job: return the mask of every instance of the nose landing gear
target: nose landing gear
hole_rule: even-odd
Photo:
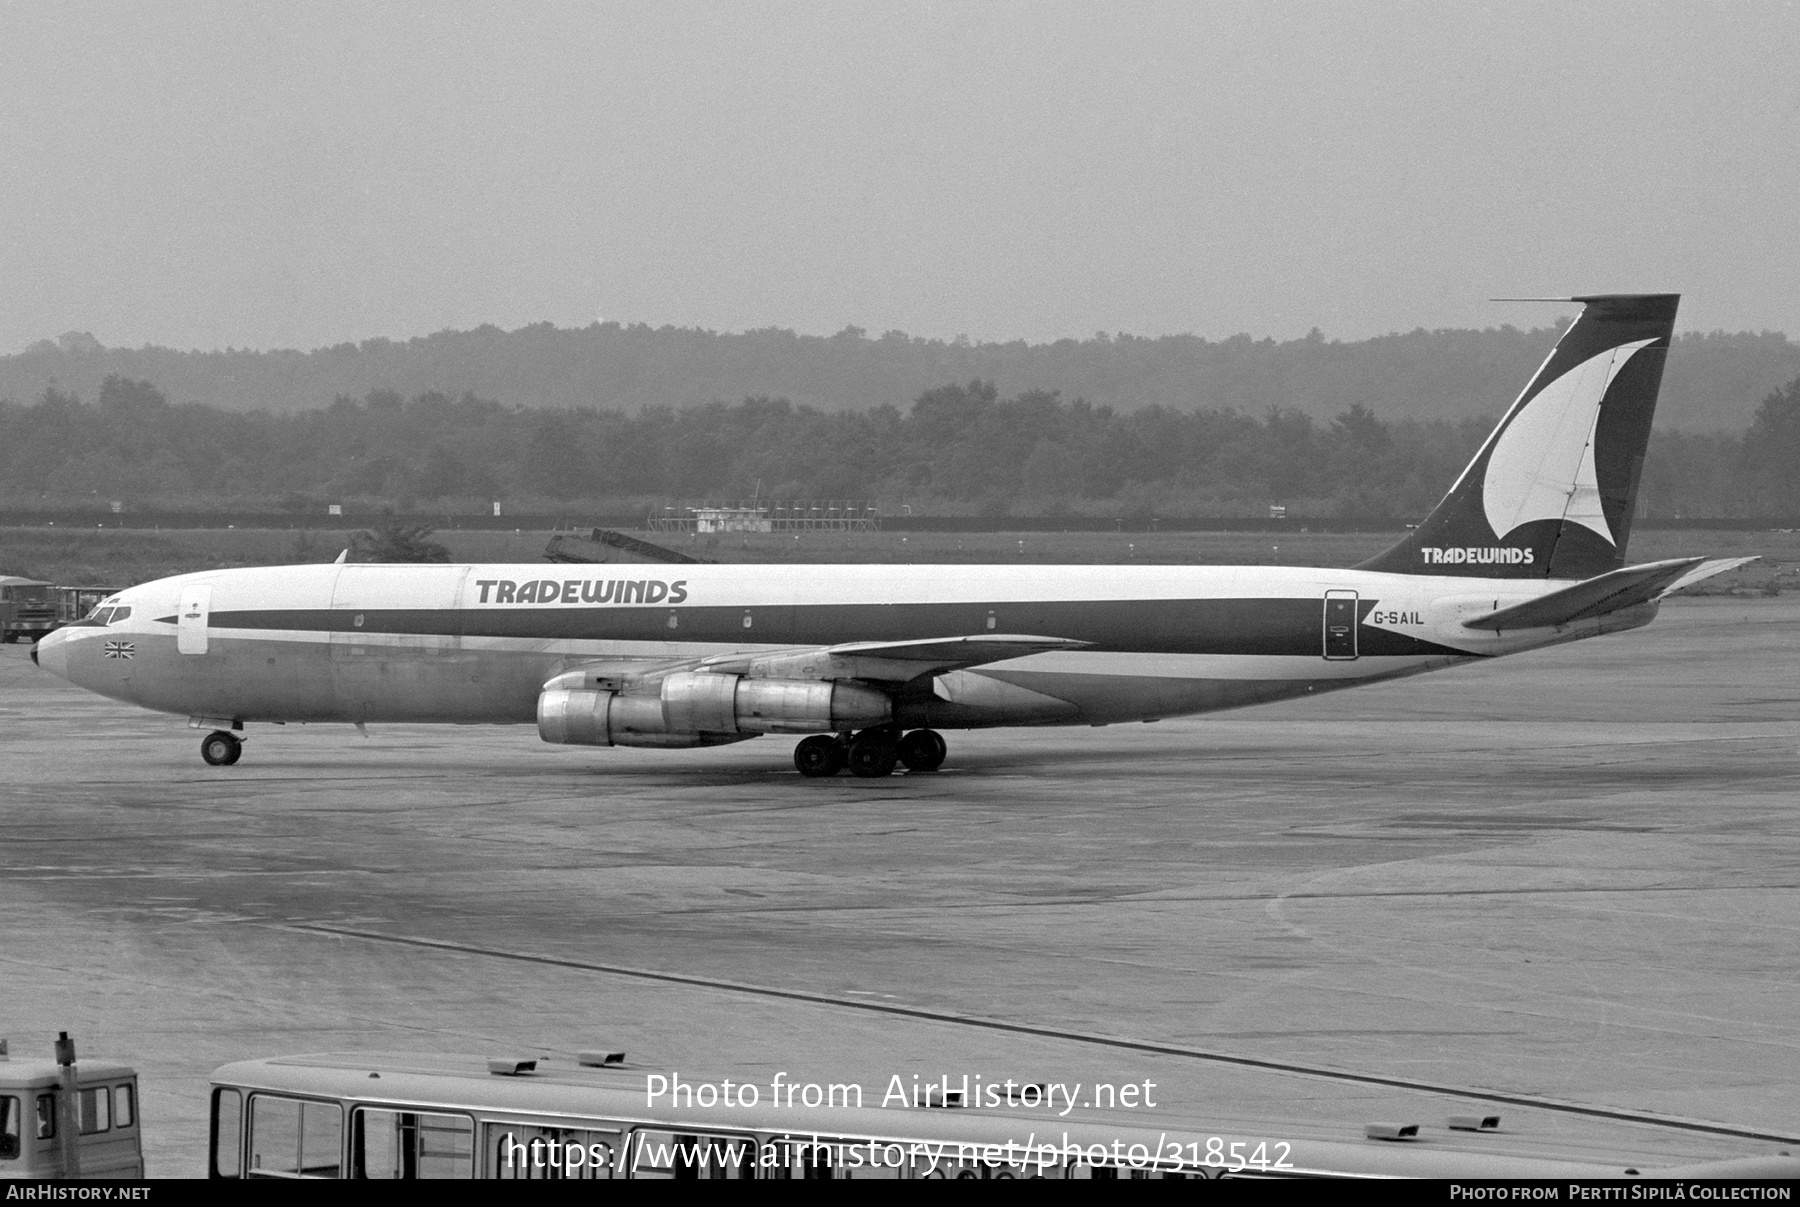
[[[242,741],[232,733],[225,731],[214,731],[204,738],[201,745],[202,758],[209,765],[217,766],[234,764],[239,760],[242,750]]]
[[[887,728],[870,728],[850,738],[843,735],[818,735],[804,739],[797,746],[794,755],[795,768],[806,778],[824,778],[834,776],[846,768],[860,778],[880,778],[891,774],[897,763],[903,763],[912,773],[936,771],[945,760],[947,749],[944,739],[933,730],[915,730],[896,740],[896,732]]]

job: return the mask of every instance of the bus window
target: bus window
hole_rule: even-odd
[[[1122,1168],[1118,1165],[1092,1165],[1077,1163],[1068,1170],[1066,1177],[1077,1179],[1106,1180],[1186,1179],[1191,1178],[1205,1179],[1208,1175],[1202,1170],[1184,1170],[1162,1166],[1148,1165],[1142,1168],[1132,1168],[1127,1162]],[[1066,1176],[1053,1171],[1050,1176],[1055,1177]]]
[[[571,1180],[599,1180],[615,1177],[619,1137],[616,1132],[538,1127],[507,1123],[487,1123],[486,1128],[487,1177],[496,1179]]]
[[[54,1138],[56,1134],[56,1100],[53,1094],[39,1094],[36,1101],[37,1118],[36,1123],[36,1138],[40,1140]]]
[[[940,1179],[956,1176],[952,1157],[941,1154],[937,1164],[917,1144],[792,1135],[773,1138],[760,1165],[761,1177],[782,1179],[851,1180]],[[932,1149],[955,1149],[955,1144],[932,1145]]]
[[[338,1104],[308,1101],[258,1094],[251,1097],[250,1128],[250,1176],[337,1178],[341,1168],[342,1108]]]
[[[696,1134],[638,1130],[631,1135],[630,1164],[633,1178],[691,1180],[750,1179],[756,1176],[758,1145],[754,1137]]]
[[[473,1122],[466,1116],[385,1110],[376,1108],[357,1108],[352,1119],[352,1177],[372,1179],[444,1179],[472,1177],[473,1166]]]
[[[0,1095],[0,1160],[16,1159],[21,1155],[22,1131],[22,1108],[18,1098]]]
[[[113,1088],[113,1111],[115,1126],[127,1129],[133,1125],[135,1118],[133,1098],[133,1088],[131,1084],[122,1084]]]
[[[214,1091],[213,1120],[213,1151],[212,1178],[236,1178],[241,1175],[240,1164],[242,1104],[240,1092],[236,1089],[222,1088]]]
[[[84,1135],[110,1131],[110,1092],[106,1086],[81,1088],[78,1092],[79,1116],[79,1132]]]

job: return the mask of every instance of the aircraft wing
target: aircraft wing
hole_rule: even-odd
[[[1084,648],[1094,643],[1058,637],[986,633],[972,636],[891,641],[856,642],[783,651],[720,655],[705,659],[697,669],[758,676],[909,681],[926,674],[966,668],[1044,652]]]
[[[675,672],[693,671],[773,677],[908,681],[925,674],[961,669],[1038,653],[1085,648],[1093,643],[1071,639],[1029,635],[985,634],[974,636],[884,642],[874,641],[714,655],[705,658],[576,660],[565,664],[564,670],[546,683],[546,687],[635,690]]]
[[[826,647],[825,653],[832,656],[874,657],[960,668],[1045,652],[1086,648],[1094,643],[1072,639],[1024,635],[985,634],[977,636],[920,639],[894,642],[859,642]]]
[[[1667,560],[1619,569],[1580,582],[1525,603],[1514,605],[1462,622],[1465,628],[1495,631],[1557,626],[1606,614],[1659,599],[1683,587],[1754,560],[1750,557],[1707,560],[1699,557]]]

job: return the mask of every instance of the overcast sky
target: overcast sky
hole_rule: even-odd
[[[1488,297],[1637,289],[1684,292],[1683,328],[1800,330],[1800,10],[1790,3],[871,4],[74,4],[0,4],[0,353],[76,328],[113,345],[303,347],[478,326],[611,320],[738,330],[768,326],[1040,341],[1110,331],[1359,338],[1393,329],[1545,322],[1558,308],[1489,304]]]

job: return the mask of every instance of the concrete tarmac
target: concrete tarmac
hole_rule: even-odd
[[[1777,1151],[1800,1132],[1800,892],[1800,602],[1732,599],[1672,602],[1649,629],[1316,699],[1146,726],[949,733],[949,762],[937,775],[802,781],[784,738],[696,752],[550,748],[530,728],[254,727],[237,767],[207,768],[183,722],[88,695],[30,666],[24,645],[0,647],[0,1022],[17,1055],[47,1056],[56,1030],[71,1030],[84,1054],[138,1065],[150,1174],[203,1173],[207,1074],[239,1057],[344,1049],[564,1053],[607,1044],[659,1069],[886,1085],[891,1075],[1157,1082],[1159,1111],[1283,1133],[1356,1137],[1371,1118],[1438,1119],[1490,1092],[1743,1129],[1760,1139],[1498,1106],[1522,1141],[1655,1163]],[[1287,1073],[1205,1060],[1206,1052],[1293,1064]],[[1323,1077],[1319,1070],[1422,1083],[1417,1090]],[[1083,1041],[1070,1032],[1190,1050],[1156,1052]],[[955,1021],[963,1016],[1041,1028],[1021,1035]]]

